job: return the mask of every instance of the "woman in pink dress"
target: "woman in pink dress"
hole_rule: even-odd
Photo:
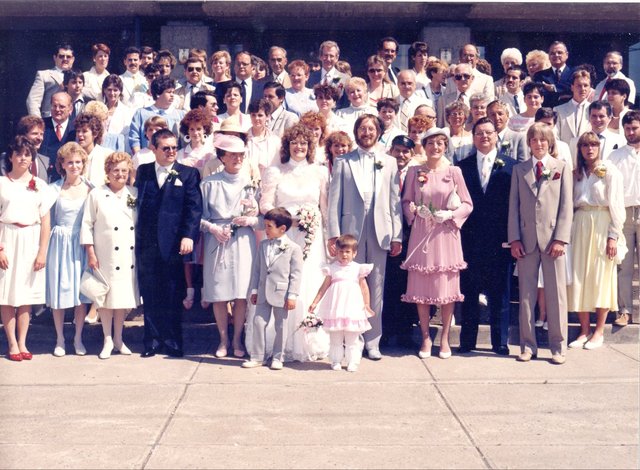
[[[402,297],[402,301],[417,304],[423,340],[418,354],[420,358],[430,358],[432,345],[429,333],[430,305],[440,305],[443,324],[439,357],[443,359],[450,357],[449,330],[455,303],[464,300],[459,284],[460,270],[467,266],[463,258],[459,229],[472,211],[472,202],[459,167],[453,167],[444,156],[447,150],[448,138],[445,130],[434,127],[428,130],[423,142],[427,157],[427,163],[409,168],[405,181],[402,202],[404,215],[411,228],[407,256],[401,267],[408,271],[407,291]]]

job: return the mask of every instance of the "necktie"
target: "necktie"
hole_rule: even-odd
[[[605,87],[604,85],[599,96],[599,100],[602,100],[604,96],[607,93]],[[611,77],[608,77],[606,80],[605,85],[611,81]]]
[[[248,104],[246,101],[246,88],[247,86],[246,81],[243,80],[241,83],[242,89],[241,93],[242,101],[242,112],[246,114],[246,112]]]
[[[84,103],[80,100],[76,100],[74,104],[74,116],[75,116],[79,115],[82,109],[82,104]]]
[[[556,79],[556,83],[559,83],[561,78],[561,71],[560,69],[556,69],[556,75],[555,73]]]
[[[62,128],[61,124],[56,124],[56,130],[55,130],[58,141],[61,141],[63,136],[62,132]]]
[[[519,105],[518,98],[515,94],[514,97],[514,104],[515,110],[517,114],[520,114],[520,109]]]
[[[604,135],[600,134],[598,136],[600,143],[600,158],[603,158],[604,154],[604,150],[606,143],[606,138]]]
[[[457,101],[464,103],[465,102],[464,98],[465,96],[465,92],[461,92],[458,97]]]
[[[542,176],[543,166],[542,162],[540,161],[539,160],[536,164],[536,180],[539,181]]]
[[[576,110],[575,123],[575,135],[578,136],[581,134],[580,129],[583,116],[583,103],[579,103]]]
[[[486,154],[483,159],[481,178],[481,183],[483,191],[485,193],[488,184],[489,178],[491,171],[491,159]]]

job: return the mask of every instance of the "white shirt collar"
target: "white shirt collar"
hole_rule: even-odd
[[[167,166],[162,166],[156,161],[155,160],[154,165],[156,174],[158,174],[161,170],[163,171],[167,171],[167,172],[171,171],[175,163],[175,162]]]

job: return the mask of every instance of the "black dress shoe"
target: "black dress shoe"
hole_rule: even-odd
[[[141,355],[142,358],[147,358],[155,356],[157,351],[153,348],[148,348],[143,351]]]
[[[167,355],[171,357],[176,357],[176,358],[185,356],[184,355],[183,349],[173,348],[167,346],[165,347],[166,353]]]
[[[509,354],[509,350],[508,346],[504,345],[500,345],[500,346],[492,348],[493,352],[499,355],[506,356],[510,355]]]
[[[458,352],[460,354],[464,354],[472,352],[475,348],[476,347],[465,346],[467,345],[461,345],[460,347],[459,345]]]

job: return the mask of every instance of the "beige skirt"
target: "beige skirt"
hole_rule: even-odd
[[[615,259],[609,259],[606,253],[608,230],[611,219],[608,207],[590,207],[577,210],[574,215],[572,230],[572,242],[570,246],[572,253],[572,276],[573,282],[568,288],[568,310],[574,312],[593,312],[597,308],[604,308],[614,311],[618,310],[617,295],[617,267]]]

